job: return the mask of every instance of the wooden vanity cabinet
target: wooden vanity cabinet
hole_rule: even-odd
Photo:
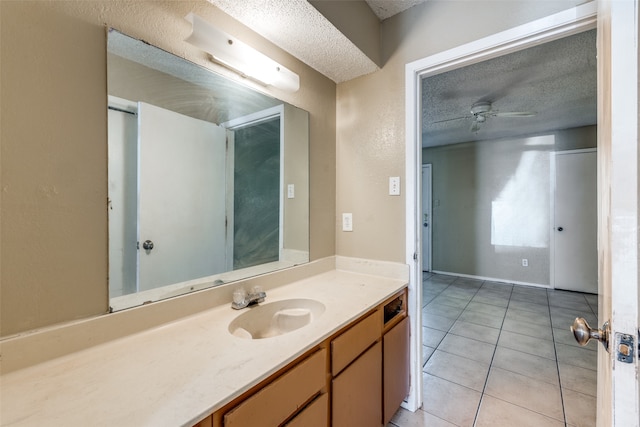
[[[403,289],[374,309],[330,337],[298,359],[203,420],[194,427],[343,427],[357,427],[386,426],[408,394],[410,369],[409,355],[410,341],[410,325],[406,309],[407,290]]]
[[[194,427],[212,427],[213,425],[213,423],[212,416],[209,416],[207,417],[198,423],[193,426]]]
[[[331,341],[332,381],[331,397],[332,401],[332,426],[336,427],[367,426],[381,425],[382,416],[381,400],[382,392],[382,345],[380,341],[382,328],[382,312],[378,309],[371,314],[348,329]]]
[[[308,405],[293,418],[285,424],[285,427],[328,427],[328,418],[329,406],[328,393],[323,393]]]
[[[246,399],[224,414],[222,425],[226,427],[271,427],[281,425],[294,415],[302,408],[306,410],[309,403],[326,388],[326,349],[320,349],[305,359],[251,396]]]
[[[410,383],[410,323],[407,314],[407,293],[406,289],[386,301],[382,306],[383,318],[383,425],[386,426],[409,393]]]
[[[410,381],[410,325],[408,317],[404,317],[400,322],[383,335],[383,382],[384,386],[383,401],[383,425],[387,425],[393,416],[409,393]]]

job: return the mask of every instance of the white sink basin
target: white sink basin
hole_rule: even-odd
[[[267,303],[263,303],[257,306],[246,308],[244,313],[235,318],[229,325],[229,332],[235,336],[247,339],[257,339],[268,338],[285,334],[303,327],[311,323],[325,311],[325,305],[312,299],[289,299]]]

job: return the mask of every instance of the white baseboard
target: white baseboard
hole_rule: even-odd
[[[472,275],[441,271],[437,270],[432,270],[431,273],[438,274],[454,276],[494,282],[498,283],[511,284],[515,285],[536,287],[548,289],[553,289],[550,285],[546,284],[541,284],[528,282],[516,281],[509,280],[505,279],[488,277]]]

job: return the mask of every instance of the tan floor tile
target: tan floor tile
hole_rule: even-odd
[[[507,318],[504,322],[502,329],[508,331],[517,333],[537,338],[544,339],[551,341],[553,337],[551,330],[548,326],[542,326],[528,322],[519,321],[512,318]]]
[[[455,322],[457,320],[448,318],[441,316],[429,314],[424,314],[423,312],[422,319],[422,326],[447,332]]]
[[[446,334],[446,332],[440,330],[424,327],[422,329],[423,336],[422,334],[422,344],[428,346],[433,347],[437,347],[442,340]]]
[[[498,346],[500,346],[554,360],[556,356],[553,341],[541,339],[503,330],[498,341]]]
[[[438,349],[446,352],[460,356],[486,364],[490,364],[494,352],[495,346],[487,343],[451,334],[447,334],[440,344]]]
[[[500,427],[507,426],[530,427],[564,427],[564,422],[554,419],[493,397],[485,395],[482,400],[475,427]]]
[[[444,305],[434,301],[433,301],[423,309],[423,314],[432,314],[449,318],[457,319],[464,309],[456,307]]]
[[[456,427],[455,424],[450,423],[426,412],[420,409],[415,412],[411,412],[401,407],[393,417],[389,426],[408,427]]]
[[[423,410],[439,418],[452,423],[460,427],[472,427],[480,400],[481,393],[448,381],[427,374],[423,374],[423,387],[424,399]]]
[[[538,356],[498,346],[491,366],[493,366],[556,385],[559,385],[558,369],[556,361]]]
[[[596,397],[597,393],[597,371],[567,364],[560,362],[558,368],[559,368],[560,378],[563,390],[567,389],[586,394],[591,396]]]
[[[439,294],[432,302],[440,305],[444,305],[459,308],[463,308],[467,306],[469,300],[450,297],[443,294]]]
[[[502,317],[506,312],[506,308],[474,301],[472,301],[467,305],[466,310],[492,315],[497,317],[498,316]]]
[[[595,397],[587,395],[570,390],[563,390],[563,397],[567,422],[568,426],[581,427],[596,427],[596,411],[597,405]]]
[[[458,320],[453,326],[448,333],[473,339],[495,345],[499,337],[500,329],[494,328]]]
[[[502,295],[496,293],[490,292],[486,292],[482,293],[478,292],[473,298],[470,302],[477,302],[500,307],[507,307],[508,303],[508,297],[506,298]]]
[[[556,343],[556,350],[559,363],[560,362],[589,369],[597,370],[597,352],[592,351],[587,349],[573,346]]]
[[[493,315],[471,311],[465,310],[458,319],[466,322],[478,324],[495,328],[501,328],[504,317],[501,315]]]
[[[551,320],[548,314],[540,314],[535,312],[513,308],[509,307],[506,313],[506,319],[511,319],[520,322],[528,323],[542,327],[551,327]]]
[[[486,381],[489,369],[489,364],[483,364],[463,357],[437,350],[436,350],[423,369],[424,372],[469,388],[477,391],[482,392]]]
[[[492,367],[490,372],[485,391],[486,394],[544,415],[559,420],[564,420],[561,396],[559,386],[554,385],[528,377],[498,368]]]

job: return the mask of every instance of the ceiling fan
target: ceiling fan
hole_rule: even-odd
[[[492,102],[482,101],[473,104],[470,110],[470,115],[434,122],[435,123],[439,123],[464,119],[472,119],[472,122],[470,130],[472,132],[477,132],[482,124],[486,122],[489,117],[511,117],[516,118],[533,117],[538,113],[529,111],[517,112],[500,112],[492,108]]]

